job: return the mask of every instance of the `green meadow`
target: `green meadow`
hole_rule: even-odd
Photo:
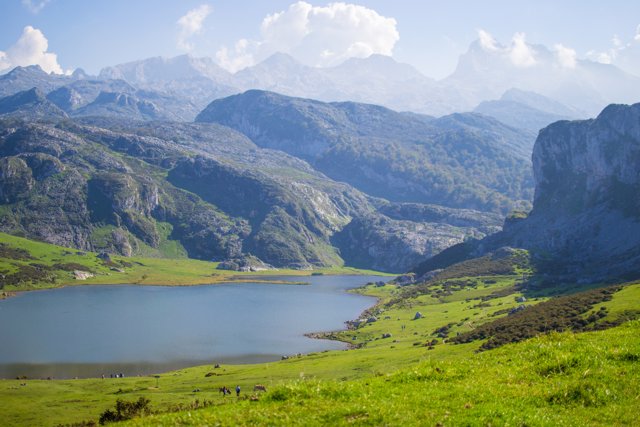
[[[505,425],[633,425],[640,410],[640,320],[640,282],[611,286],[599,285],[583,291],[564,284],[538,289],[522,287],[522,281],[529,272],[516,265],[508,274],[467,275],[469,269],[417,286],[373,285],[354,291],[378,297],[378,304],[361,315],[362,323],[348,330],[323,333],[317,335],[350,343],[351,349],[299,355],[278,362],[248,365],[204,365],[145,377],[65,380],[18,379],[0,380],[0,417],[3,425],[96,425],[107,410],[131,419],[123,425]],[[168,260],[122,258],[125,262],[144,264],[119,275],[148,275],[142,283],[151,283],[162,274],[154,269],[166,268],[177,285],[181,276],[198,284],[196,278],[220,274],[208,262],[177,261],[173,270]],[[112,283],[117,274],[96,260],[95,256],[57,253],[47,245],[5,236],[3,242],[13,248],[23,248],[45,265],[83,261],[98,274],[91,283]],[[241,395],[222,396],[218,389],[225,386],[232,390],[239,384]],[[480,348],[498,336],[500,344],[486,351]],[[493,335],[477,338],[474,334],[486,330]],[[254,389],[255,385],[265,386],[266,392]],[[52,284],[33,284],[34,289]],[[61,280],[52,285],[70,284]]]
[[[386,275],[382,273],[346,267],[338,267],[313,270],[298,270],[278,269],[253,272],[241,272],[217,269],[219,263],[187,259],[127,257],[111,255],[109,260],[100,259],[96,253],[75,250],[0,233],[0,272],[3,276],[3,291],[6,295],[12,292],[74,285],[115,284],[172,285],[170,286],[209,284],[238,281],[265,282],[273,282],[272,276],[302,276],[314,274],[363,274]],[[75,270],[86,271],[94,276],[80,281],[73,276]]]

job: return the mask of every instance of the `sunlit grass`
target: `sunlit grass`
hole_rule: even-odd
[[[479,353],[480,341],[454,346],[448,339],[504,315],[519,304],[516,299],[524,294],[514,287],[520,275],[454,279],[468,284],[449,293],[441,283],[423,293],[407,294],[405,287],[372,285],[356,291],[377,297],[380,302],[363,317],[375,316],[377,320],[355,329],[328,334],[360,348],[352,350],[319,352],[270,363],[214,367],[214,363],[151,376],[116,379],[42,380],[0,380],[0,418],[6,425],[52,425],[98,419],[100,413],[114,406],[117,398],[132,402],[144,395],[158,415],[131,421],[135,425],[340,425],[345,424],[368,425],[632,425],[640,408],[640,322],[632,321],[610,330],[577,334],[555,333]],[[199,278],[227,280],[254,280],[288,274],[302,274],[298,271],[277,271],[237,274],[215,270],[215,264],[198,261],[139,258],[122,258],[136,266],[120,274],[132,283],[194,284]],[[61,259],[85,263],[96,271],[109,272],[93,255],[68,254],[68,249],[0,235],[50,265]],[[623,313],[640,309],[640,284],[630,284],[593,310],[604,306],[612,319]],[[217,388],[241,386],[244,398],[252,395],[254,384],[266,385],[267,394],[256,393],[257,401],[220,395]],[[113,283],[114,272],[91,279],[93,283]],[[354,269],[327,269],[324,274],[363,273]],[[536,304],[551,297],[528,295],[527,304]],[[194,410],[206,400],[212,407]],[[413,320],[417,311],[423,314],[422,319]],[[439,336],[444,326],[447,334]]]

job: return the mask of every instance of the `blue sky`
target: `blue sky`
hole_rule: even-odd
[[[591,0],[485,1],[458,1],[380,0],[360,1],[340,8],[327,2],[312,1],[292,7],[295,1],[221,0],[2,0],[0,19],[0,65],[29,61],[37,56],[44,43],[48,40],[48,52],[58,56],[45,58],[48,64],[54,62],[64,71],[79,67],[96,74],[102,67],[153,56],[173,56],[187,52],[197,56],[211,56],[232,70],[257,62],[275,50],[287,50],[299,59],[312,65],[330,66],[350,56],[362,56],[371,52],[391,54],[396,60],[414,65],[429,77],[441,78],[453,71],[458,57],[478,35],[481,29],[491,34],[498,42],[508,45],[516,33],[525,33],[527,42],[552,47],[559,44],[574,51],[578,58],[589,57],[596,60],[636,64],[623,56],[633,42],[640,19],[640,2],[624,0],[595,1]],[[265,26],[263,22],[267,16],[282,11],[286,12]],[[299,29],[300,16],[308,18],[308,29]],[[32,31],[16,46],[28,25],[40,32]],[[179,21],[192,10],[191,18]],[[21,51],[35,50],[27,55]]]

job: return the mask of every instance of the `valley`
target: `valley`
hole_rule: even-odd
[[[59,2],[22,0],[2,5],[0,40],[0,426],[94,427],[100,425],[147,426],[267,425],[272,426],[629,426],[637,424],[640,404],[640,33],[637,5],[616,0],[606,7],[555,2],[447,5],[394,2],[328,3],[210,2]],[[245,23],[262,17],[261,25],[249,28]]]

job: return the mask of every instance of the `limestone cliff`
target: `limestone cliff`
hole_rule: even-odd
[[[536,187],[533,208],[529,215],[518,215],[507,218],[502,232],[471,244],[452,248],[416,267],[415,271],[420,274],[471,257],[490,252],[502,246],[510,246],[529,249],[540,272],[569,276],[578,280],[595,281],[611,277],[640,277],[640,104],[630,105],[609,105],[597,118],[583,121],[560,121],[548,126],[539,133],[533,152],[533,164]]]
[[[533,210],[527,219],[519,221],[506,221],[504,234],[514,245],[552,253],[565,258],[577,270],[598,275],[640,271],[637,261],[640,257],[640,103],[631,106],[610,105],[594,120],[554,123],[541,131],[534,148],[533,159],[536,188]]]

